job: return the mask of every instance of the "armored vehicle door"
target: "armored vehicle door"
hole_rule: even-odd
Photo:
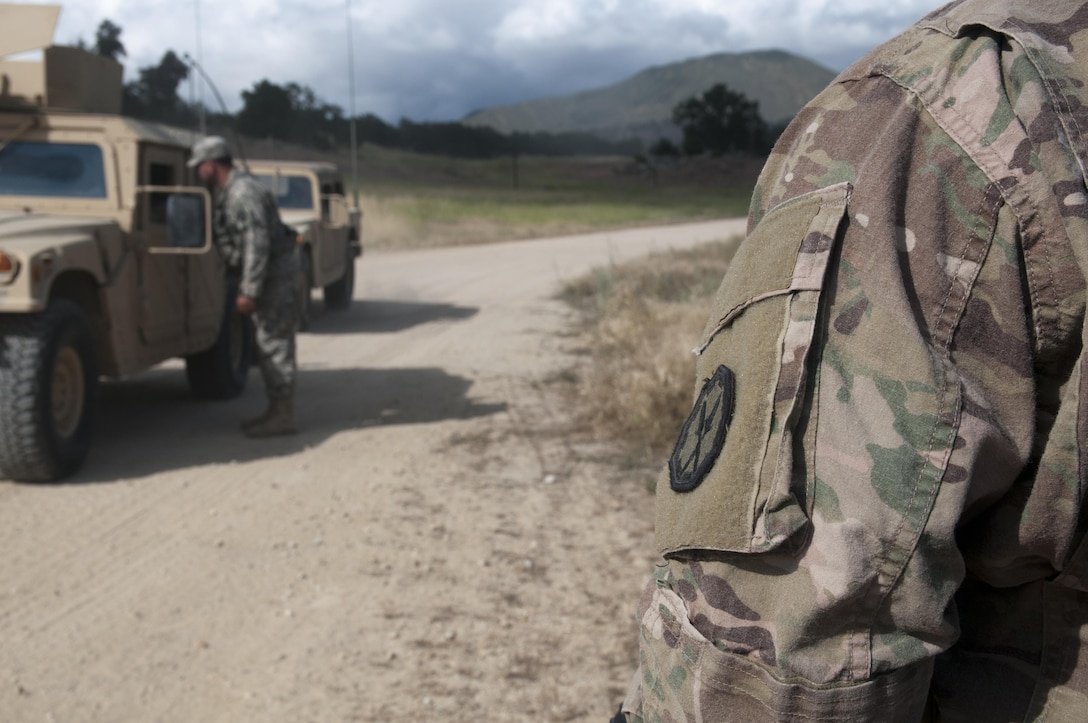
[[[323,180],[321,184],[321,221],[322,231],[325,237],[323,246],[324,252],[321,262],[322,276],[329,279],[338,279],[343,275],[345,263],[354,258],[353,254],[347,254],[350,230],[350,216],[342,185],[339,181]]]
[[[183,256],[153,254],[152,249],[169,245],[167,221],[167,194],[155,193],[141,198],[141,204],[146,203],[149,207],[139,209],[137,217],[138,245],[138,260],[141,338],[145,344],[154,347],[165,344],[169,346],[184,336],[188,302],[187,295],[188,258]],[[139,182],[143,185],[170,186],[178,184],[181,178],[182,156],[168,149],[144,145],[140,154]]]
[[[170,234],[179,214],[173,205],[179,200],[165,190],[138,193],[137,228],[139,256],[140,316],[141,337],[145,344],[159,349],[164,357],[192,352],[194,337],[213,338],[221,322],[225,293],[224,267],[219,253],[214,250],[206,253],[161,253],[179,243]],[[147,145],[141,149],[139,178],[143,187],[164,188],[180,186],[185,179],[184,152],[180,149]]]

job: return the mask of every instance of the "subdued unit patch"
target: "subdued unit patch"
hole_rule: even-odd
[[[723,447],[733,412],[734,402],[734,373],[722,364],[704,384],[691,413],[684,424],[673,452],[669,459],[670,487],[676,492],[689,492],[698,487],[715,462]]]

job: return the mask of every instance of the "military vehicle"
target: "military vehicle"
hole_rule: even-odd
[[[344,193],[343,179],[337,166],[333,163],[296,161],[250,160],[247,164],[250,171],[273,192],[280,210],[281,220],[298,234],[303,274],[300,278],[300,329],[308,328],[310,322],[312,289],[322,288],[325,307],[331,310],[344,310],[351,304],[355,283],[355,259],[362,254],[360,226],[361,216],[359,209],[350,207]]]
[[[0,477],[26,481],[50,481],[79,469],[88,452],[95,423],[99,378],[124,379],[173,357],[183,357],[191,390],[199,397],[222,399],[240,394],[247,380],[252,340],[246,320],[236,314],[223,260],[212,241],[211,199],[205,189],[191,185],[186,164],[192,133],[120,116],[122,66],[111,60],[74,48],[49,46],[59,9],[55,6],[0,5],[0,59],[35,48],[43,48],[41,60],[0,60]]]

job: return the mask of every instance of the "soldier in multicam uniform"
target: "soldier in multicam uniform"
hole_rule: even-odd
[[[240,313],[254,316],[260,367],[269,401],[267,411],[241,425],[247,436],[262,437],[295,433],[293,401],[296,374],[297,280],[300,271],[296,245],[282,223],[272,194],[251,175],[233,167],[229,146],[223,138],[211,135],[194,144],[189,166],[195,168],[200,179],[215,190],[216,208],[215,236],[230,270],[240,277],[235,305]]]
[[[962,0],[940,9],[851,67],[800,113],[771,155],[753,195],[749,232],[725,278],[699,348],[697,400],[658,486],[656,536],[664,560],[639,603],[640,665],[622,709],[631,721],[1087,721],[1088,713],[1088,466],[1088,373],[1085,308],[1088,273],[1088,5],[1080,0]]]

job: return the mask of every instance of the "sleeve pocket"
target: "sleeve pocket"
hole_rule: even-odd
[[[813,723],[880,720],[892,723],[923,721],[933,664],[931,658],[868,679],[828,685],[812,684],[801,678],[780,679],[776,670],[754,657],[721,651],[690,622],[684,599],[673,589],[659,585],[645,594],[640,617],[640,678],[622,707],[645,721],[723,721]]]
[[[773,209],[755,228],[738,251],[720,287],[700,346],[696,349],[698,378],[704,380],[658,486],[656,525],[658,546],[664,554],[697,549],[733,552],[764,552],[784,546],[808,526],[808,507],[811,496],[811,471],[794,463],[794,439],[803,410],[812,364],[810,357],[824,287],[851,187],[843,183],[800,196]]]

